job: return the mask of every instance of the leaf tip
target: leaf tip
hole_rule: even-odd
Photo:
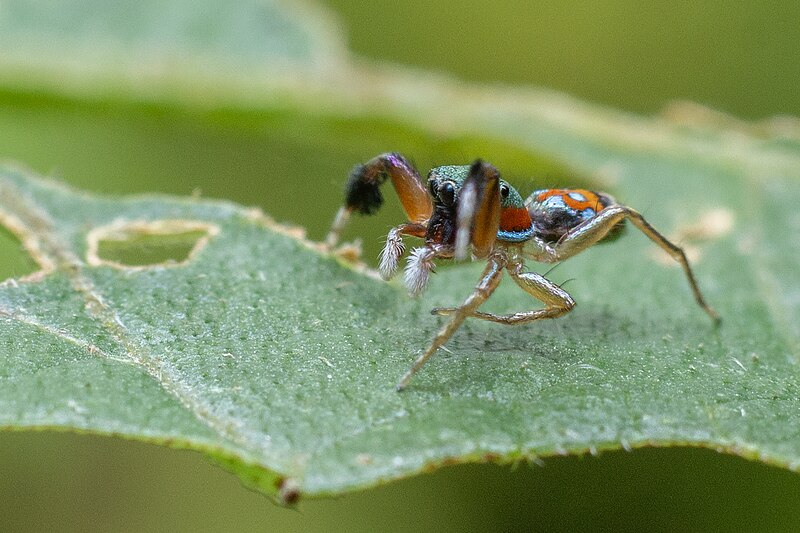
[[[278,499],[281,504],[288,506],[296,504],[301,495],[299,482],[295,478],[287,477],[279,477],[276,482],[276,486],[278,490]]]

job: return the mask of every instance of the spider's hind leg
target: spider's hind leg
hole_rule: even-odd
[[[552,248],[549,257],[545,258],[541,255],[536,259],[551,262],[564,260],[586,249],[604,238],[615,229],[620,222],[627,219],[651,240],[664,250],[681,265],[697,303],[716,324],[720,323],[720,318],[716,311],[707,303],[700,289],[687,258],[682,248],[674,244],[647,222],[642,215],[633,209],[619,204],[606,207],[595,217],[574,228],[564,235]]]

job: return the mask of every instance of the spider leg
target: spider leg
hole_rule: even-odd
[[[520,261],[508,265],[507,270],[514,281],[529,294],[545,304],[545,308],[505,315],[499,315],[475,311],[471,316],[488,321],[510,325],[520,324],[542,319],[559,317],[571,311],[575,304],[571,296],[557,285],[538,273],[523,271],[523,265]],[[432,310],[432,314],[445,315],[450,315],[458,309],[452,308],[437,308]]]
[[[474,255],[482,258],[487,256],[495,243],[500,222],[501,201],[500,196],[500,175],[495,167],[478,159],[472,166],[459,194],[459,201],[457,213],[457,228],[455,246],[455,259],[466,259],[469,246],[472,243]]]
[[[339,209],[325,240],[325,244],[329,250],[335,247],[345,226],[353,212],[369,215],[375,213],[384,201],[379,187],[388,179],[390,179],[410,222],[417,224],[424,223],[430,218],[432,211],[431,200],[419,174],[412,164],[398,153],[388,153],[377,156],[365,164],[356,166],[351,172],[345,191],[345,204]]]
[[[402,235],[408,235],[423,238],[425,237],[426,227],[420,224],[403,224],[391,229],[388,234],[386,240],[385,245],[380,255],[379,270],[381,277],[385,280],[391,279],[397,270],[399,259],[405,251],[405,245],[402,239]]]
[[[440,348],[447,342],[467,317],[472,316],[474,312],[492,293],[498,285],[502,276],[502,272],[507,263],[506,257],[499,255],[493,255],[489,259],[480,281],[475,288],[473,292],[453,314],[449,322],[442,327],[429,346],[414,362],[411,367],[401,379],[397,385],[397,390],[402,391],[407,387],[411,379],[434,354]]]
[[[611,205],[603,210],[595,217],[577,226],[561,237],[557,243],[551,247],[538,249],[532,255],[536,260],[551,262],[564,260],[580,252],[596,243],[608,234],[618,223],[627,218],[635,226],[679,263],[683,269],[697,303],[712,319],[716,323],[720,323],[720,318],[716,311],[707,303],[699,287],[693,272],[683,249],[674,244],[647,222],[640,213],[628,207],[619,205]]]
[[[409,255],[405,269],[404,281],[410,296],[418,296],[425,288],[428,282],[430,275],[435,269],[434,259],[444,256],[449,257],[449,248],[445,246],[435,245],[427,245],[413,249]]]

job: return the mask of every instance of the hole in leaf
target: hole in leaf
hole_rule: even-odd
[[[134,235],[124,240],[103,240],[99,242],[98,254],[101,259],[119,263],[130,266],[142,266],[170,262],[181,262],[186,260],[198,239],[206,234],[202,232],[187,232],[169,235]]]
[[[89,235],[88,263],[94,266],[107,265],[119,268],[145,268],[157,266],[180,266],[188,261],[203,248],[210,238],[218,233],[217,226],[195,221],[177,220],[152,221],[130,221],[116,222],[112,225],[94,229]]]
[[[0,229],[0,280],[11,278],[19,278],[33,273],[38,270],[37,265],[30,256],[23,248],[20,241],[15,236],[4,229]]]

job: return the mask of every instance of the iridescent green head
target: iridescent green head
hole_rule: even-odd
[[[449,165],[432,168],[428,176],[428,187],[435,204],[450,207],[455,204],[458,198],[458,194],[470,172],[471,165]],[[524,208],[523,198],[514,188],[501,178],[500,183],[501,208]]]

